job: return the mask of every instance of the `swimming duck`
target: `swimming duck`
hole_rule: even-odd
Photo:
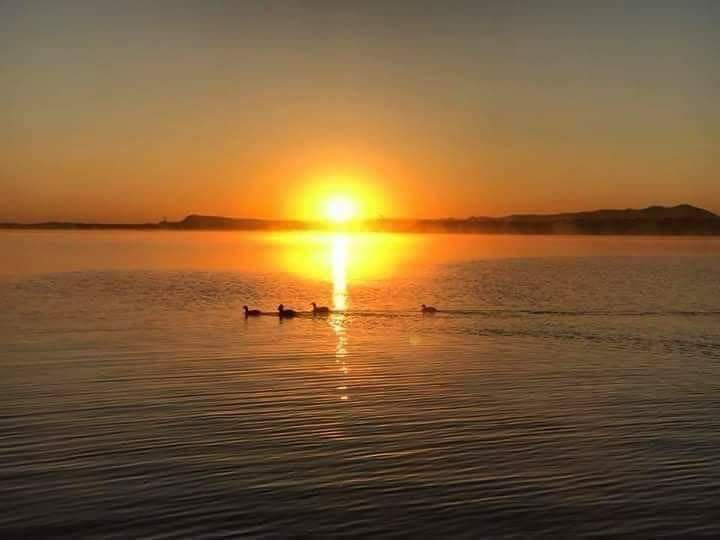
[[[249,317],[260,316],[262,311],[255,309],[250,310],[246,304],[243,308],[245,313],[245,318]]]
[[[328,314],[330,313],[330,309],[328,307],[324,306],[317,306],[315,302],[310,303],[313,307],[313,314],[316,315],[323,315]]]
[[[422,313],[429,314],[433,314],[437,312],[437,308],[430,306],[426,306],[425,304],[421,304],[421,309]]]
[[[296,311],[291,309],[285,309],[283,304],[278,305],[278,313],[280,318],[290,318],[295,317],[298,315]]]

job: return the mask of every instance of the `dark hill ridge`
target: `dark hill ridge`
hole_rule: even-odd
[[[689,205],[685,204],[672,207],[653,206],[643,209],[605,210],[544,215],[514,215],[497,218],[489,217],[473,217],[468,219],[408,220],[380,219],[367,221],[352,228],[372,231],[407,232],[496,233],[519,234],[653,234],[696,235],[720,234],[720,217],[709,211]],[[177,223],[167,224],[168,228],[187,229],[285,230],[327,229],[328,225],[322,222],[284,221],[275,221],[251,219],[237,219],[214,216],[192,215]]]
[[[642,209],[625,209],[621,210],[609,209],[571,213],[550,214],[542,215],[512,215],[500,219],[512,221],[552,221],[575,220],[590,220],[594,221],[611,220],[636,220],[669,219],[694,220],[718,219],[717,215],[709,211],[686,204],[672,207],[652,206]]]
[[[720,235],[720,217],[712,212],[686,204],[671,207],[653,206],[641,209],[603,210],[542,215],[523,214],[495,218],[491,217],[473,217],[466,219],[423,219],[419,220],[377,219],[351,225],[347,229],[381,232],[419,232],[518,234],[569,234]],[[178,222],[163,222],[155,224],[118,224],[46,223],[27,225],[7,223],[0,223],[0,228],[75,229],[131,229],[154,230],[328,230],[331,226],[321,221],[242,219],[217,216],[206,216],[193,214]]]
[[[243,230],[265,230],[274,229],[297,230],[308,229],[310,224],[307,222],[292,220],[270,220],[243,218],[233,218],[218,216],[208,216],[192,214],[188,216],[180,222],[173,222],[162,224],[168,228],[179,229],[220,229]]]

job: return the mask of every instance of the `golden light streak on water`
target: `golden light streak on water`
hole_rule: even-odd
[[[348,303],[347,271],[348,263],[349,241],[347,235],[334,235],[331,240],[330,248],[333,295],[333,310],[336,312],[332,314],[329,322],[336,336],[337,340],[335,353],[336,361],[343,376],[347,376],[349,370],[346,364],[347,348],[347,337],[345,323],[345,313]],[[340,399],[344,401],[349,400],[348,388],[345,384],[337,388],[341,391]]]
[[[331,240],[331,268],[333,292],[333,310],[338,311],[342,311],[347,309],[347,276],[349,241],[347,235],[334,235]]]

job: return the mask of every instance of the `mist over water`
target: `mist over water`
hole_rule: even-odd
[[[0,247],[7,261],[0,269],[0,530],[7,536],[169,537],[390,535],[401,536],[626,535],[717,536],[720,493],[720,287],[720,240],[711,238],[326,235],[300,234],[89,232],[10,232],[0,234]],[[245,320],[242,305],[272,313],[280,303],[305,313],[284,322],[270,314]],[[325,318],[310,315],[312,300],[337,311]],[[441,309],[434,317],[420,314],[421,302]]]

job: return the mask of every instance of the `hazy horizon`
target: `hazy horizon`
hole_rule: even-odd
[[[0,220],[23,222],[55,221],[138,222],[181,219],[187,213],[264,218],[307,218],[316,212],[313,198],[329,190],[350,191],[363,201],[365,215],[432,218],[572,211],[686,203],[720,212],[718,143],[717,68],[720,58],[720,7],[710,1],[609,3],[453,2],[342,3],[322,1],[135,3],[76,1],[3,2],[0,6],[0,95],[5,121],[0,131],[7,157],[0,166]]]
[[[172,223],[180,222],[187,218],[194,216],[212,218],[223,218],[239,220],[276,221],[297,221],[309,223],[326,221],[323,216],[298,218],[286,217],[277,217],[273,218],[249,216],[237,216],[213,214],[203,214],[196,212],[186,212],[176,219],[171,219],[165,216],[155,220],[140,221],[85,220],[79,219],[51,220],[28,222],[5,220],[0,215],[0,223],[28,225],[56,222],[61,223],[112,224],[126,225],[141,224],[152,224],[161,223],[166,220]],[[440,221],[447,220],[466,220],[474,218],[502,219],[516,215],[526,215],[549,216],[564,214],[571,214],[604,211],[642,210],[653,207],[669,208],[683,206],[687,206],[687,202],[668,205],[662,205],[652,204],[637,208],[622,207],[614,208],[593,208],[546,213],[536,212],[526,212],[501,215],[483,215],[477,214],[465,216],[446,216],[429,218],[423,215],[398,217],[390,215],[386,216],[367,216],[357,221],[393,220],[406,220],[411,221],[434,220]],[[711,209],[689,205],[702,210],[707,210],[719,217],[720,213]]]

